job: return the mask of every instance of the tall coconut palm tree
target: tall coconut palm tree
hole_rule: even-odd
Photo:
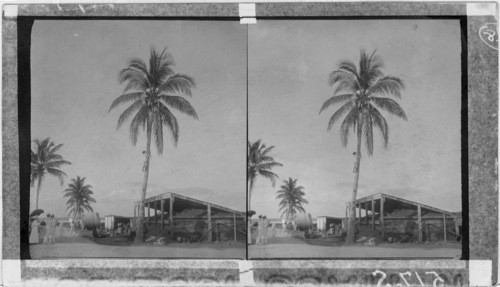
[[[330,118],[328,125],[328,131],[343,118],[340,128],[340,137],[342,144],[346,147],[351,127],[357,135],[357,149],[355,154],[354,181],[351,197],[346,244],[352,244],[354,240],[354,226],[355,210],[354,203],[356,199],[359,179],[362,141],[364,141],[368,155],[373,156],[373,130],[378,129],[383,137],[384,147],[387,148],[389,137],[389,127],[385,118],[380,111],[386,112],[397,117],[407,120],[407,116],[399,104],[390,97],[401,99],[401,92],[404,88],[403,81],[397,77],[384,75],[382,71],[383,63],[380,57],[374,53],[368,54],[362,49],[358,68],[351,61],[342,61],[336,70],[330,73],[329,80],[330,87],[336,85],[332,97],[325,101],[319,113],[331,106],[341,105]]]
[[[163,127],[166,126],[170,132],[175,146],[177,145],[179,136],[179,128],[178,121],[170,109],[174,109],[198,120],[198,116],[193,106],[181,96],[191,97],[191,89],[195,87],[194,79],[188,75],[178,74],[173,71],[174,61],[170,53],[165,50],[159,53],[151,47],[149,66],[140,58],[135,58],[129,61],[128,66],[119,72],[119,81],[126,84],[123,94],[115,99],[110,106],[109,111],[123,104],[130,104],[126,110],[122,112],[118,120],[117,130],[130,117],[134,115],[129,127],[130,139],[135,147],[141,129],[146,132],[146,149],[143,153],[145,157],[143,171],[144,172],[139,215],[139,222],[137,226],[135,243],[143,242],[142,224],[144,217],[144,202],[146,195],[149,172],[151,137],[154,137],[156,149],[160,156],[163,152]]]
[[[276,161],[270,154],[274,147],[275,146],[266,147],[266,144],[261,143],[261,139],[253,143],[247,142],[247,152],[248,160],[247,158],[248,168],[247,172],[248,196],[248,208],[250,211],[251,203],[251,195],[254,184],[258,175],[270,180],[273,187],[274,187],[276,179],[279,178],[272,170],[273,167],[282,166],[282,164]]]
[[[38,209],[39,201],[39,196],[43,180],[47,174],[58,178],[61,185],[63,185],[66,174],[59,168],[62,166],[72,164],[68,161],[64,160],[62,156],[57,153],[62,148],[63,144],[59,144],[57,145],[48,138],[41,141],[38,139],[33,140],[36,149],[31,151],[31,176],[30,181],[32,188],[37,182],[35,209]]]
[[[305,194],[303,186],[297,186],[298,179],[292,179],[291,176],[288,180],[284,180],[277,193],[276,199],[280,199],[279,206],[280,206],[279,211],[283,213],[281,215],[282,219],[285,215],[287,222],[293,219],[298,212],[306,213],[303,205],[308,204],[308,201],[304,198]]]
[[[80,219],[84,211],[92,212],[93,210],[91,203],[95,203],[96,201],[92,196],[93,193],[91,185],[85,184],[85,177],[76,176],[78,178],[72,179],[67,189],[64,190],[63,198],[68,198],[66,204],[67,206],[66,211],[70,211],[68,215],[72,217],[76,220]]]
[[[270,156],[270,152],[274,149],[274,146],[266,147],[266,145],[262,143],[260,139],[257,141],[252,143],[248,141],[247,144],[247,173],[248,195],[248,210],[251,210],[251,196],[254,184],[258,175],[259,175],[270,180],[274,188],[275,182],[278,177],[272,170],[273,167],[282,166],[282,163],[276,162],[274,158]],[[248,219],[247,238],[247,242],[251,243],[251,227],[250,216]]]

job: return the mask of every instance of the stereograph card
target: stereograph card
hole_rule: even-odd
[[[114,4],[7,4],[3,6],[2,31],[2,146],[3,158],[2,284],[6,286],[89,285],[143,286],[212,285],[245,286],[282,285],[369,286],[490,286],[498,282],[498,5],[488,2],[335,2]]]

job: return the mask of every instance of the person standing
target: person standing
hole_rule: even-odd
[[[273,237],[273,239],[276,235],[276,223],[274,222],[272,222],[271,231],[271,237]]]
[[[282,220],[282,237],[286,237],[286,232],[287,228],[286,221],[283,217]]]
[[[31,231],[29,241],[30,244],[39,244],[39,228],[40,224],[38,220],[38,218],[34,218],[34,219],[31,223]]]
[[[43,243],[46,244],[50,243],[49,240],[49,238],[52,232],[51,215],[49,214],[47,214],[47,218],[45,220],[45,234]]]
[[[267,244],[267,239],[268,229],[269,221],[268,221],[266,216],[263,216],[262,223],[263,221],[262,237],[264,245],[265,244]]]
[[[71,233],[70,236],[74,237],[75,235],[75,224],[73,218],[70,217],[69,220],[70,225],[70,229]]]
[[[57,224],[57,219],[56,221],[55,217],[53,213],[51,216],[51,222],[50,220],[51,227],[51,231],[49,235],[49,243],[55,243],[54,237],[55,237],[56,230]]]
[[[262,215],[259,215],[258,219],[258,223],[257,230],[258,228],[258,233],[256,241],[256,244],[261,244],[262,242],[262,232],[263,226],[262,226],[263,224]]]

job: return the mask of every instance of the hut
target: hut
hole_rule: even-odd
[[[317,230],[321,232],[322,231],[326,231],[333,225],[342,225],[342,220],[344,219],[339,217],[323,216],[318,216],[316,222]]]
[[[245,241],[245,213],[215,204],[199,200],[174,193],[165,193],[145,199],[144,217],[149,230],[157,230],[158,233],[165,234],[173,240],[180,238],[188,238],[191,242],[200,240],[209,241],[217,240],[224,241],[228,240],[241,241]],[[140,203],[139,201],[134,204],[134,217],[138,216],[140,208]]]
[[[446,241],[450,239],[457,240],[461,239],[461,212],[451,212],[427,205],[382,193],[377,194],[357,199],[354,204],[356,219],[356,225],[358,229],[370,229],[373,231],[378,230],[380,235],[384,240],[390,237],[410,236],[420,242],[425,241]],[[346,218],[348,218],[349,212],[349,201],[346,204]]]
[[[106,229],[113,230],[117,228],[118,226],[118,224],[125,224],[130,225],[130,222],[131,218],[129,217],[113,215],[106,215],[104,219],[104,225]]]

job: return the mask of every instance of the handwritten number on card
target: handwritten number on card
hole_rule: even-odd
[[[479,29],[479,35],[482,41],[488,45],[490,47],[498,50],[498,40],[497,23],[488,23],[484,25]]]
[[[408,275],[406,276],[411,277],[411,275],[412,275],[410,271],[408,271],[404,273],[399,273],[400,276],[404,282],[405,282],[406,286],[410,286],[410,285],[406,279],[405,279],[404,275]]]
[[[426,272],[426,274],[434,274],[436,277],[433,282],[433,286],[436,287],[440,286],[444,286],[443,284],[439,285],[437,285],[437,281],[441,281],[441,283],[444,283],[444,281],[441,277],[440,279],[439,275],[434,271],[430,272]]]
[[[372,273],[373,276],[381,275],[377,283],[377,287],[391,287],[392,285],[388,283],[384,285],[383,286],[383,281],[386,279],[387,275],[384,271],[377,270],[373,272]],[[444,280],[434,271],[425,272],[425,274],[429,275],[433,275],[434,281],[433,279],[432,286],[435,287],[440,287],[444,286]],[[406,285],[407,286],[414,286],[408,282],[407,279],[411,277],[412,273],[409,271],[407,271],[403,273],[399,273],[399,275]],[[422,280],[419,274],[415,270],[415,274],[421,286],[426,286]],[[403,286],[402,284],[398,284],[395,286]]]
[[[498,39],[495,39],[496,32],[492,30],[485,30],[487,31],[483,31],[483,34],[487,35],[487,37],[488,41],[493,42],[495,41],[498,42]]]
[[[382,282],[384,281],[387,276],[385,273],[379,270],[377,270],[372,273],[373,276],[377,276],[377,274],[383,275],[382,276],[379,280],[377,284],[377,287],[381,287],[382,286]]]
[[[416,276],[419,281],[419,283],[422,285],[420,286],[425,286],[425,285],[419,275],[418,272],[415,272]]]

